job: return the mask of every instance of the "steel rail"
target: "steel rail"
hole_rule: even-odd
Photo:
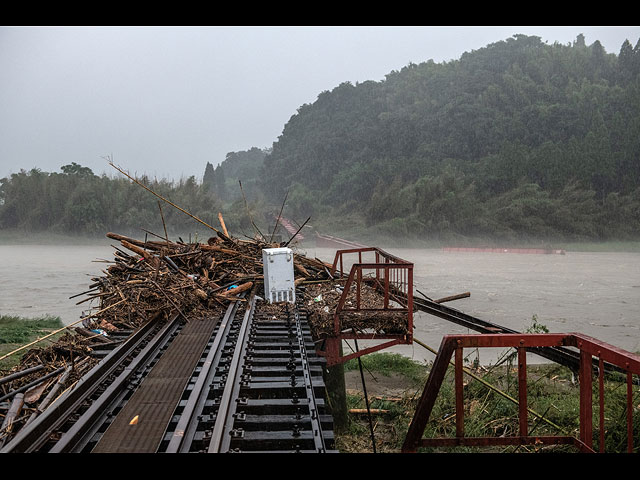
[[[25,453],[37,451],[48,441],[50,436],[64,425],[75,412],[97,392],[100,387],[114,380],[119,375],[117,371],[130,356],[135,356],[135,351],[143,348],[145,342],[149,340],[161,326],[156,322],[147,322],[118,347],[110,353],[94,367],[76,384],[74,388],[62,394],[56,401],[31,423],[25,427],[2,449],[0,453]],[[174,323],[178,317],[177,314],[164,328]]]
[[[91,405],[80,417],[67,432],[65,432],[51,449],[49,453],[59,453],[68,452],[76,448],[77,444],[87,434],[100,418],[106,415],[109,407],[119,395],[125,393],[125,389],[130,383],[132,378],[158,351],[168,340],[171,335],[178,327],[181,320],[180,315],[176,314],[144,347],[129,364],[125,367],[123,371]]]
[[[506,334],[510,334],[523,333],[512,329],[486,321],[427,299],[418,299],[414,296],[414,307],[419,310],[484,334],[493,334],[497,333]],[[577,371],[580,364],[579,353],[564,347],[531,347],[526,349],[532,353]],[[606,369],[612,371],[619,371],[619,368],[610,364],[605,364]]]
[[[240,371],[242,356],[246,351],[248,334],[253,318],[256,298],[255,296],[255,287],[250,296],[234,351],[222,396],[217,414],[208,448],[208,453],[219,453],[228,447],[230,436],[231,427],[233,426],[233,415],[235,412],[236,403],[232,400],[237,397],[241,379]]]
[[[189,451],[190,441],[185,441],[194,437],[197,426],[196,412],[201,411],[206,400],[205,386],[211,382],[215,373],[216,366],[219,364],[222,351],[223,340],[227,337],[238,307],[238,301],[233,301],[228,307],[216,334],[189,396],[187,403],[181,413],[180,418],[172,434],[165,451],[167,453],[184,453]]]
[[[294,313],[295,323],[299,350],[302,363],[302,367],[309,412],[311,417],[312,430],[315,447],[318,453],[326,453],[326,448],[319,412],[311,375],[311,369],[304,339],[299,313],[297,308]]]
[[[278,313],[258,305],[255,288],[247,301],[230,304],[199,344],[203,350],[195,352],[193,370],[187,373],[182,391],[171,408],[164,432],[160,431],[156,451],[161,453],[214,452],[326,452],[333,448],[333,421],[324,398],[323,358],[316,355],[304,312],[289,304]],[[30,424],[25,426],[1,452],[98,452],[107,433],[113,431],[123,412],[131,408],[146,380],[160,363],[170,367],[166,360],[183,334],[194,335],[184,329],[191,324],[182,324],[176,314],[171,321],[147,323],[107,355],[71,389],[65,393]],[[164,390],[159,391],[158,402],[166,398]],[[134,443],[125,443],[123,448],[135,448]],[[241,313],[242,302],[246,305]]]
[[[417,299],[414,296],[414,307],[424,312],[444,319],[484,334],[526,334],[526,332],[521,332],[493,323],[478,318],[462,312],[453,308],[425,299]],[[571,349],[561,346],[553,346],[551,347],[528,347],[527,351],[552,361],[569,368],[577,372],[580,365],[580,357],[579,353]],[[619,375],[625,374],[625,370],[610,362],[603,362],[601,366],[594,358],[593,363],[594,368],[597,372],[602,368],[607,372]],[[634,384],[640,384],[640,379],[634,379]]]

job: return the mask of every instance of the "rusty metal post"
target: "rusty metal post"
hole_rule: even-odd
[[[580,384],[580,440],[591,449],[593,446],[593,423],[592,400],[592,355],[581,348],[580,355],[579,382]],[[577,346],[582,347],[581,342]]]
[[[528,433],[527,398],[527,381],[526,358],[526,348],[522,346],[524,342],[520,341],[521,346],[517,348],[518,356],[518,383],[519,405],[519,428],[521,437],[526,437]]]
[[[407,298],[408,320],[408,330],[409,340],[413,339],[413,277],[413,263],[407,268],[408,274],[408,287]]]
[[[389,304],[389,287],[390,289],[389,269],[388,265],[389,261],[388,259],[389,258],[385,259],[385,269],[384,267],[385,275],[384,300],[384,309],[388,308]]]
[[[356,291],[356,303],[358,311],[361,307],[361,302],[360,304],[361,296],[362,274],[362,268],[358,266],[357,270]]]
[[[599,350],[598,354],[599,360],[598,368],[599,386],[599,449],[600,453],[605,453],[605,442],[604,433],[605,429],[604,400],[604,360],[600,357],[601,353]]]
[[[640,355],[630,353],[587,336],[575,333],[567,334],[502,334],[493,334],[444,336],[403,445],[402,452],[415,452],[418,447],[435,446],[453,447],[463,445],[474,446],[543,444],[547,445],[562,444],[573,445],[583,452],[593,452],[593,356],[598,357],[600,374],[600,451],[604,452],[604,368],[609,362],[627,372],[627,452],[633,452],[633,375],[640,375]],[[463,348],[496,347],[513,347],[518,349],[519,371],[518,378],[519,388],[520,435],[507,437],[464,437],[461,419],[462,408],[459,401],[462,396],[461,384],[458,380]],[[566,346],[577,347],[580,352],[579,380],[580,384],[580,427],[579,438],[572,436],[529,436],[527,421],[526,360],[526,348],[551,346]],[[456,379],[456,438],[422,438],[437,396],[437,390],[441,387],[449,361],[455,350],[456,360],[454,364]]]
[[[423,392],[417,404],[415,413],[407,432],[402,448],[403,453],[415,452],[419,444],[435,402],[441,385],[447,370],[454,348],[454,343],[445,337],[442,341],[440,347],[433,364]]]
[[[459,344],[455,350],[455,379],[454,383],[455,387],[456,421],[456,437],[460,438],[464,436],[464,412],[463,395],[464,391],[463,384],[463,349]]]
[[[633,452],[633,422],[632,387],[632,372],[628,370],[627,375],[627,428],[628,446],[627,450],[629,454]]]

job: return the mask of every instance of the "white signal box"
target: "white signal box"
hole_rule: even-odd
[[[262,250],[265,296],[269,303],[287,302],[291,303],[295,303],[294,266],[293,253],[290,248],[272,248]]]

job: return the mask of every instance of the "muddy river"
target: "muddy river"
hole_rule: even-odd
[[[479,318],[522,332],[532,325],[534,317],[551,332],[580,332],[632,352],[640,352],[640,253],[596,253],[568,252],[564,255],[497,253],[445,252],[439,249],[403,249],[385,248],[389,252],[414,263],[414,284],[417,289],[433,299],[470,291],[470,297],[452,302],[447,305]],[[113,258],[113,248],[107,242],[96,245],[0,245],[0,315],[35,317],[47,314],[61,317],[65,325],[75,322],[92,306],[88,302],[76,304],[86,296],[71,297],[88,289],[92,277],[99,276]],[[417,312],[415,318],[415,338],[436,350],[444,334],[474,332],[436,317]],[[421,361],[434,359],[433,354],[418,344],[393,347],[387,351],[400,353]],[[482,363],[493,363],[504,352],[486,351],[482,352],[465,352],[472,361],[477,355]],[[332,262],[334,250],[307,247],[306,255]],[[538,357],[530,361],[544,361]]]

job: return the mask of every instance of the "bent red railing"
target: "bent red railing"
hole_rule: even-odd
[[[540,444],[570,444],[585,452],[593,452],[593,412],[592,407],[593,385],[593,357],[598,358],[599,398],[599,451],[604,453],[604,362],[614,365],[626,373],[627,391],[627,452],[633,452],[632,393],[633,375],[640,375],[640,356],[628,352],[581,334],[572,333],[568,334],[481,334],[444,336],[402,447],[402,452],[414,452],[421,447],[483,446]],[[519,434],[508,437],[464,437],[462,349],[479,347],[516,347],[518,354],[518,390]],[[526,349],[532,347],[556,347],[560,346],[576,347],[580,353],[579,379],[580,391],[580,422],[579,437],[567,436],[532,436],[528,434],[526,368]],[[456,436],[452,438],[422,438],[452,355],[454,356]]]
[[[326,357],[328,366],[342,363],[357,357],[399,344],[410,344],[413,340],[413,263],[403,260],[376,247],[337,250],[331,271],[332,275],[344,276],[344,269],[349,256],[358,258],[352,264],[336,309],[333,315],[333,334],[325,339],[324,348],[320,353]],[[379,332],[356,331],[349,327],[345,327],[342,321],[343,315],[355,312],[374,315],[385,314],[398,314],[404,317],[404,328],[397,332],[389,331]],[[340,354],[341,341],[350,339],[356,340],[389,340],[381,344],[376,345],[345,355]],[[362,305],[362,290],[366,283],[381,294],[382,305]],[[373,256],[372,261],[363,262],[363,256]],[[348,303],[349,296],[355,294],[355,302]]]

